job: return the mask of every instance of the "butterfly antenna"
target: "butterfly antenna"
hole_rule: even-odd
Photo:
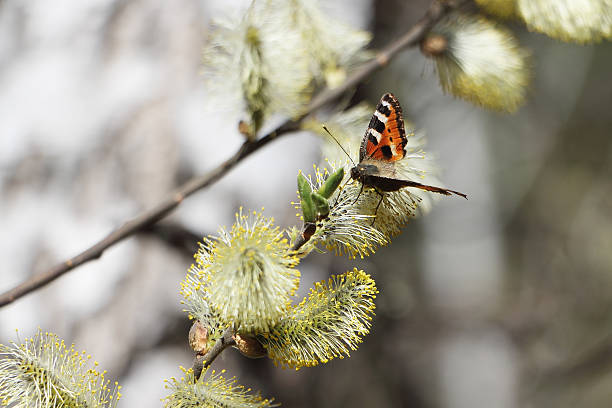
[[[331,133],[325,125],[323,125],[323,129],[327,132],[338,145],[347,156],[353,165],[354,166],[356,166],[355,162],[353,161],[351,157],[348,153],[340,143]]]

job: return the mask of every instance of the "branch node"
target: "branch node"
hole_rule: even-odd
[[[383,53],[377,53],[375,57],[376,60],[378,64],[382,67],[387,65],[389,61],[389,56],[388,56]]]
[[[234,337],[234,332],[232,327],[228,327],[223,334],[223,336],[217,340],[211,349],[204,355],[197,353],[192,366],[194,377],[194,381],[197,381],[201,375],[202,371],[210,365],[218,356],[225,349],[236,344]]]

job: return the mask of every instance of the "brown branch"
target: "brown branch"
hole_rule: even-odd
[[[298,236],[295,242],[292,246],[292,251],[297,251],[304,245],[309,241],[312,236],[316,231],[316,224],[308,222],[303,225],[302,230]]]
[[[195,192],[212,184],[252,153],[281,136],[299,129],[301,121],[307,116],[316,110],[340,97],[344,92],[361,82],[375,71],[384,66],[404,48],[418,44],[431,27],[449,11],[450,7],[438,1],[433,1],[426,15],[422,18],[404,35],[390,44],[378,53],[376,57],[365,63],[349,76],[343,84],[335,88],[326,90],[322,92],[314,98],[304,113],[296,119],[286,121],[277,128],[256,141],[246,141],[237,152],[209,173],[192,179],[184,184],[154,207],[144,212],[112,232],[103,239],[79,254],[39,274],[33,276],[17,286],[0,295],[0,308],[60,277],[67,272],[83,264],[100,257],[106,249],[160,220],[173,210],[187,197]]]
[[[226,329],[221,338],[217,340],[211,349],[204,355],[197,354],[195,358],[192,367],[194,373],[194,377],[197,382],[203,370],[209,366],[224,349],[236,344],[234,337],[233,329],[231,327]]]
[[[435,24],[450,11],[451,7],[458,7],[459,4],[452,6],[441,1],[434,0],[431,4],[426,14],[408,31],[404,35],[392,42],[376,54],[376,56],[369,61],[364,63],[349,76],[342,85],[332,89],[328,89],[322,92],[314,98],[310,106],[312,111],[339,97],[348,89],[360,83],[375,71],[387,65],[392,58],[405,48],[417,45]]]
[[[155,223],[164,217],[180,204],[185,198],[197,191],[213,183],[234,167],[243,159],[268,143],[285,134],[299,129],[297,121],[287,121],[277,129],[254,142],[245,142],[235,154],[207,174],[191,179],[151,209],[130,220],[117,229],[113,231],[103,239],[76,256],[42,273],[33,276],[14,288],[0,295],[0,308],[60,277],[65,273],[85,263],[100,257],[107,248],[138,232],[144,228]]]

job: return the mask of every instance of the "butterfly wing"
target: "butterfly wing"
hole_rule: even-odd
[[[355,167],[355,177],[365,185],[376,188],[380,192],[386,192],[397,191],[405,187],[411,187],[446,195],[457,195],[467,199],[466,195],[460,192],[407,180],[395,178],[394,162],[405,157],[407,140],[401,108],[397,99],[390,93],[386,93],[382,97],[372,117],[360,147],[360,164]]]
[[[412,187],[421,189],[427,191],[448,195],[454,194],[467,199],[467,195],[463,193],[456,191],[439,187],[424,184],[412,181],[389,178],[381,176],[369,175],[367,177],[367,181],[381,191],[385,192],[396,191],[404,187]]]
[[[382,97],[372,117],[361,144],[360,153],[360,162],[367,158],[391,162],[404,158],[406,153],[405,148],[407,141],[401,107],[394,95],[390,93],[386,93]]]

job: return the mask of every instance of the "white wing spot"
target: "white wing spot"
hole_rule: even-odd
[[[381,134],[379,132],[372,128],[371,129],[370,127],[369,132],[376,137],[378,143],[381,139]]]
[[[391,144],[391,146],[390,144],[391,150],[393,157],[397,155],[396,145],[395,144]]]
[[[376,110],[374,113],[374,114],[383,124],[387,124],[386,123],[388,119],[385,115]]]

